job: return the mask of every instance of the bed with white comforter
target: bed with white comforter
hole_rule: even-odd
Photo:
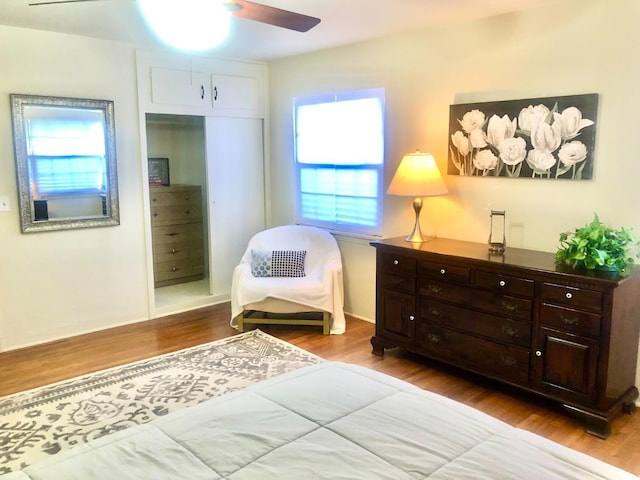
[[[145,479],[234,479],[266,480],[345,479],[481,479],[638,479],[633,475],[533,434],[510,426],[474,409],[381,373],[349,364],[328,362],[297,370],[241,390],[168,415],[151,423],[131,428],[80,446],[17,472],[0,476],[0,480]]]

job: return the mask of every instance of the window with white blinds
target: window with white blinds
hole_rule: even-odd
[[[86,192],[103,192],[106,184],[105,135],[101,111],[95,111],[95,121],[71,118],[58,119],[54,122],[38,118],[30,119],[27,125],[29,142],[27,146],[30,174],[38,188],[37,195],[50,195]]]
[[[367,235],[379,235],[381,230],[382,204],[382,178],[384,159],[384,89],[369,89],[322,96],[299,98],[294,100],[295,150],[297,189],[297,222],[345,232]]]

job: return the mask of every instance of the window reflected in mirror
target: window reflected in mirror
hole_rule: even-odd
[[[34,96],[12,94],[11,99],[14,133],[14,143],[20,199],[22,231],[27,232],[114,225],[119,224],[113,105],[111,101]]]

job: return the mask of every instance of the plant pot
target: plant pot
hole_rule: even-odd
[[[613,278],[617,277],[620,273],[616,266],[596,266],[595,271],[597,277],[606,278]]]

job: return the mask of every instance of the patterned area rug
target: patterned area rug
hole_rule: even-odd
[[[257,382],[305,366],[319,363],[324,360],[291,344],[256,330],[232,337],[127,365],[91,374],[55,384],[0,398],[0,474],[18,470],[37,461],[74,446],[138,424],[142,424],[169,413],[201,402],[210,398],[240,389]]]

